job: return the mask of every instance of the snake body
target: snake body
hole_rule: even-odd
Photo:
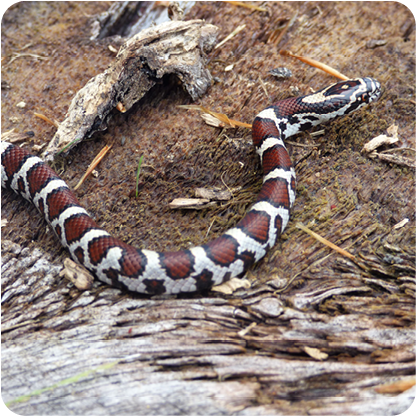
[[[295,200],[296,178],[289,155],[283,141],[290,136],[336,117],[345,115],[366,105],[380,96],[382,86],[373,78],[359,78],[336,83],[312,94],[282,100],[260,112],[255,118],[252,128],[254,145],[261,160],[264,174],[263,185],[255,202],[241,221],[222,235],[206,244],[176,252],[157,252],[133,247],[114,237],[98,226],[79,202],[65,182],[44,162],[24,149],[7,142],[1,142],[1,177],[2,187],[11,189],[33,203],[44,217],[73,259],[84,266],[102,281],[111,285],[145,294],[173,294],[203,290],[224,282],[233,277],[242,277],[250,266],[262,259],[283,232],[289,220],[290,212]]]

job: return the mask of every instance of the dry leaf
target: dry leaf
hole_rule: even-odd
[[[319,349],[306,346],[302,348],[309,356],[320,361],[325,360],[328,358],[328,354],[324,352],[321,352]]]
[[[73,283],[78,289],[83,290],[87,290],[91,288],[93,284],[94,280],[93,276],[87,269],[71,260],[69,257],[64,260],[64,269],[58,274],[62,277],[64,277]]]
[[[231,199],[232,195],[231,191],[227,190],[220,191],[204,188],[196,188],[195,191],[195,195],[196,197],[210,200],[221,201],[227,201]]]
[[[212,287],[212,291],[220,292],[221,293],[230,295],[238,289],[243,288],[249,289],[251,287],[251,283],[247,280],[245,279],[233,278],[228,281],[216,286]]]

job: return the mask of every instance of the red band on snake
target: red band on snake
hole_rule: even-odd
[[[295,200],[296,188],[295,172],[283,141],[290,136],[316,125],[347,114],[377,99],[381,93],[381,85],[373,78],[361,78],[339,82],[310,95],[285,99],[267,108],[257,115],[253,123],[253,142],[261,161],[264,173],[263,185],[255,202],[242,220],[234,227],[216,239],[206,244],[177,252],[158,252],[137,249],[110,235],[96,224],[63,180],[44,161],[18,146],[5,142],[1,142],[1,175],[2,187],[11,189],[35,205],[55,232],[64,247],[68,249],[72,258],[84,266],[105,283],[140,293],[153,294],[194,292],[210,288],[234,277],[242,277],[250,266],[262,259],[283,232],[289,220],[290,212]]]

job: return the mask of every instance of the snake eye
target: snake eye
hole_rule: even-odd
[[[368,93],[364,93],[362,96],[362,98],[361,98],[363,102],[369,102],[369,95]]]

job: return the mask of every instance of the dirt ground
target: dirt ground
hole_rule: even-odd
[[[324,62],[350,77],[371,76],[379,80],[385,89],[381,99],[367,108],[315,130],[325,130],[317,137],[305,132],[292,139],[289,148],[297,173],[297,198],[288,229],[271,252],[247,274],[253,287],[228,295],[211,292],[159,299],[130,294],[99,283],[82,293],[58,275],[67,255],[34,207],[6,191],[2,196],[2,268],[2,397],[11,410],[22,415],[97,414],[217,414],[268,415],[313,414],[394,415],[406,410],[414,397],[415,364],[415,168],[370,157],[362,151],[364,144],[396,123],[400,139],[393,154],[415,161],[415,122],[415,21],[409,9],[396,2],[259,2],[260,11],[221,2],[196,2],[185,19],[202,19],[219,27],[219,42],[244,23],[242,31],[208,55],[208,67],[214,79],[211,89],[196,103],[248,124],[260,110],[277,100],[297,94],[307,94],[336,81],[332,76],[278,53],[283,49]],[[56,162],[55,168],[73,188],[95,156],[107,143],[114,146],[92,175],[77,192],[77,197],[104,229],[136,247],[157,250],[174,250],[210,241],[240,220],[260,190],[261,172],[248,129],[223,129],[207,126],[197,112],[177,107],[193,102],[176,80],[168,76],[126,114],[115,114],[106,132],[98,133]],[[24,2],[13,5],[2,19],[2,133],[12,129],[27,136],[26,147],[34,151],[51,140],[56,128],[33,114],[38,113],[61,122],[75,93],[111,63],[121,42],[117,34],[91,41],[94,17],[106,11],[112,2]],[[171,210],[167,205],[176,197],[191,197],[196,187],[237,189],[230,201],[204,210]],[[354,262],[330,250],[296,227],[298,221],[356,256]],[[289,79],[277,80],[268,71],[283,66],[293,71]],[[137,163],[143,154],[140,197],[134,198]],[[141,5],[141,15],[164,12],[164,3]],[[277,45],[269,40],[273,32],[280,33],[291,23]],[[408,219],[403,227],[395,226]]]

